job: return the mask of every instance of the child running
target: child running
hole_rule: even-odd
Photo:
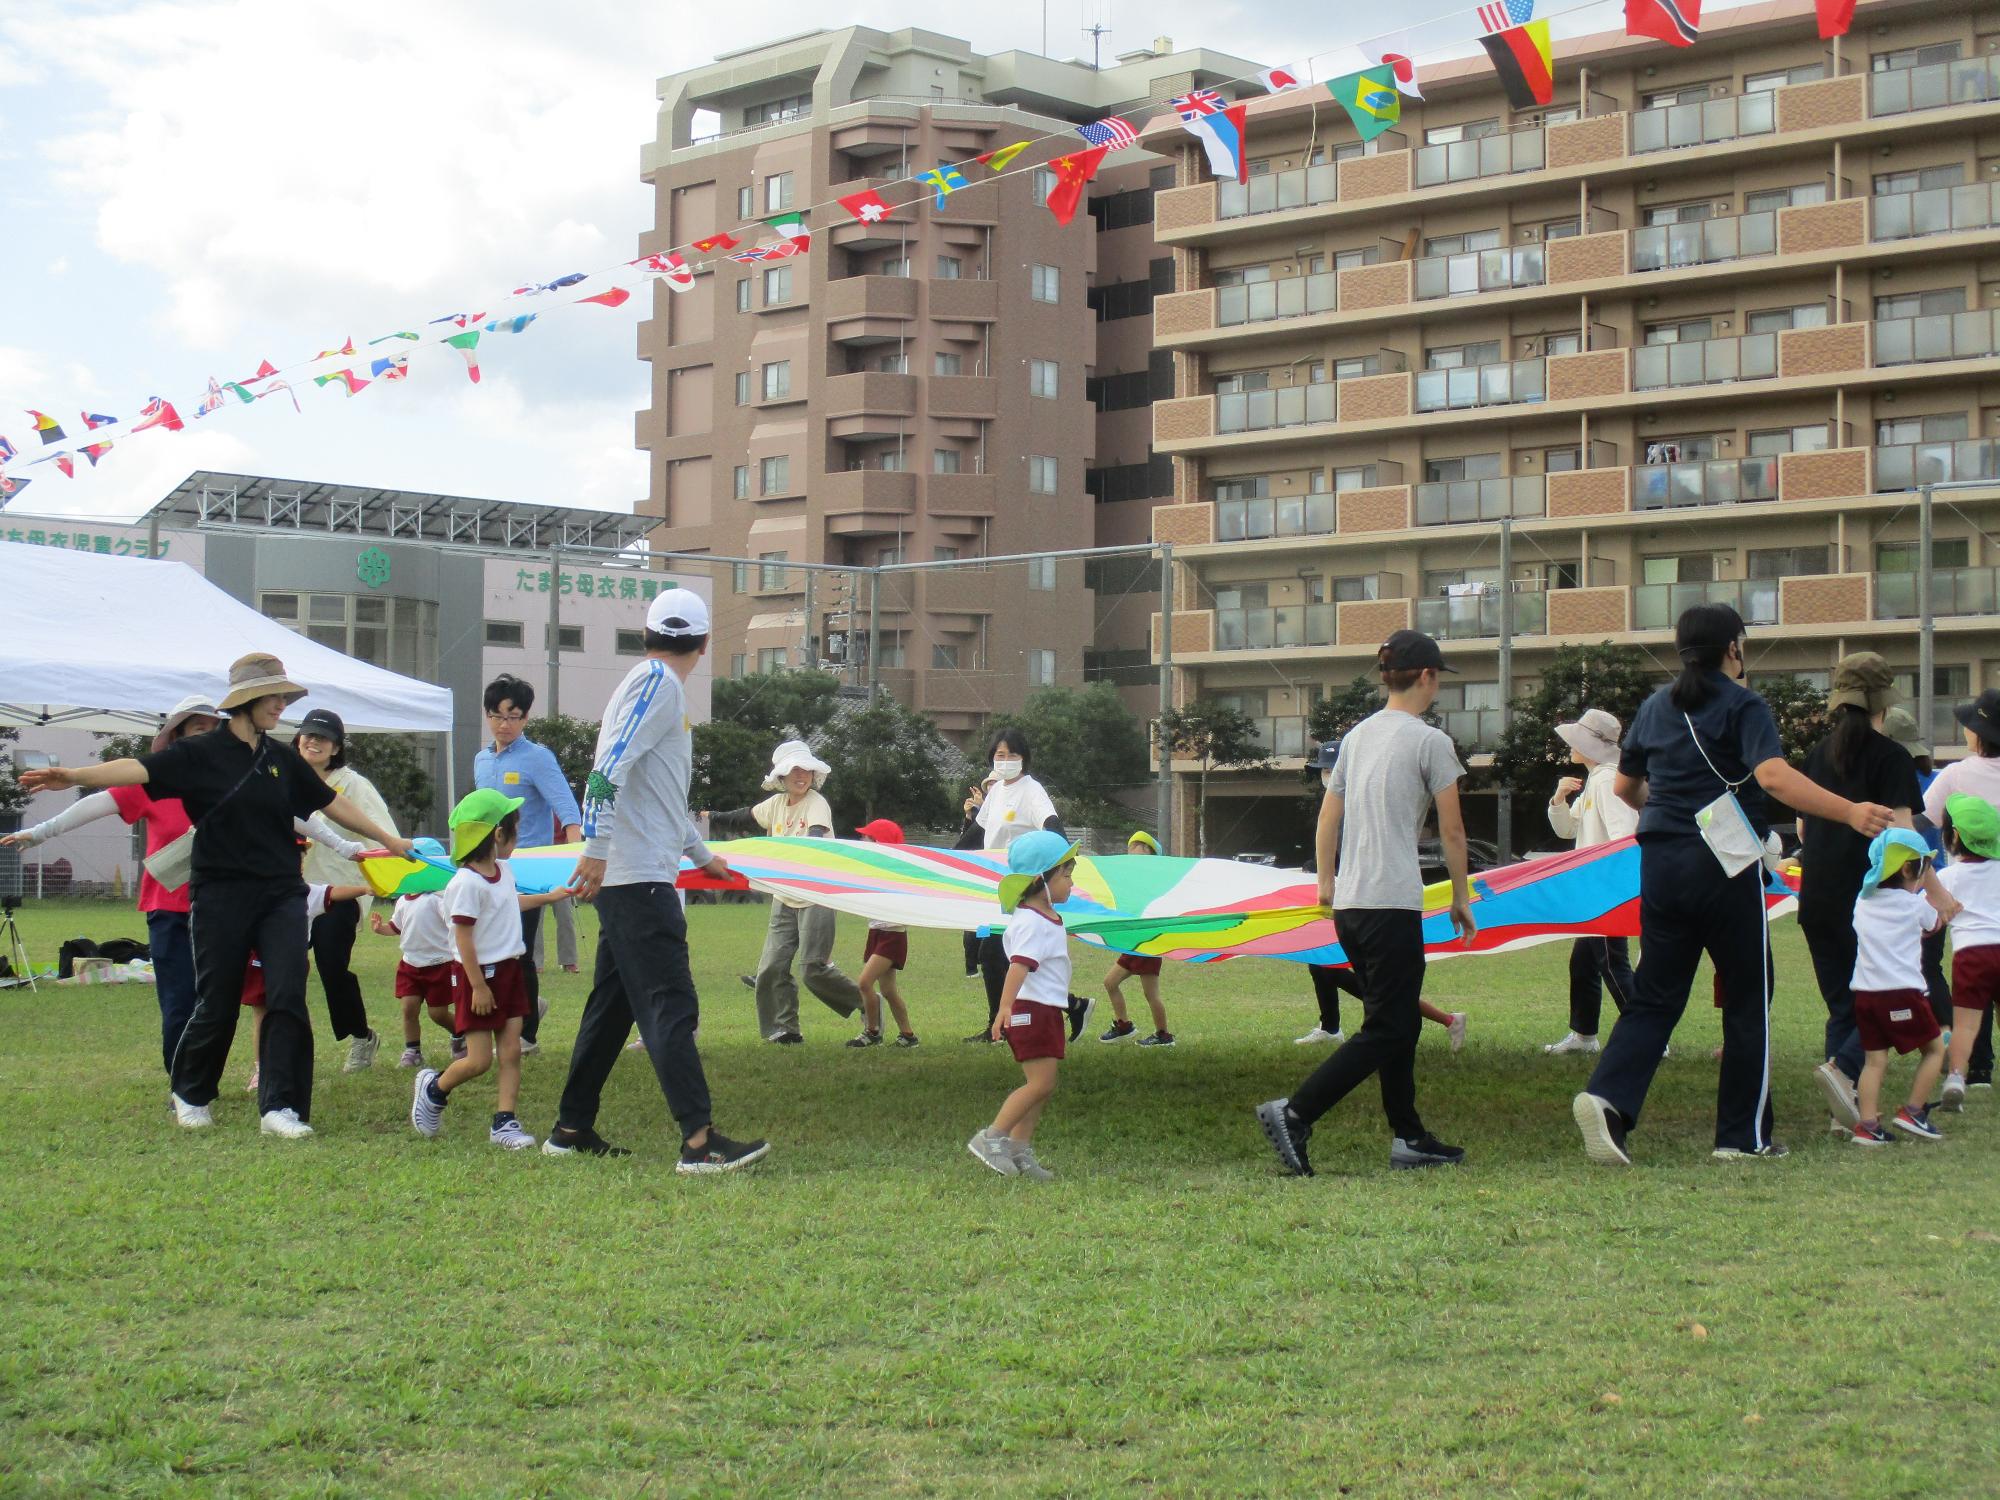
[[[1943,1064],[1944,1049],[1922,975],[1921,947],[1924,935],[1938,927],[1942,915],[1919,890],[1927,870],[1930,849],[1918,833],[1893,827],[1875,836],[1869,847],[1869,868],[1853,912],[1857,954],[1852,976],[1855,1019],[1865,1058],[1858,1082],[1860,1120],[1850,1137],[1857,1146],[1882,1146],[1893,1140],[1879,1119],[1879,1098],[1890,1050],[1922,1053],[1908,1101],[1890,1121],[1896,1128],[1925,1141],[1943,1138],[1930,1120],[1927,1100]]]
[[[522,1027],[530,1004],[520,956],[526,951],[520,914],[569,897],[567,888],[540,895],[520,895],[507,860],[517,846],[520,800],[486,787],[468,794],[451,813],[452,857],[458,868],[443,893],[443,906],[451,924],[457,960],[453,976],[454,1030],[465,1038],[466,1053],[442,1073],[423,1067],[415,1080],[410,1118],[414,1128],[427,1139],[438,1136],[449,1095],[460,1085],[484,1074],[493,1065],[495,1034],[499,1035],[498,1099],[489,1134],[492,1143],[516,1151],[537,1144],[517,1119]]]
[[[252,1066],[244,1091],[254,1094],[259,1091],[261,1070],[260,1062],[266,991],[262,961],[253,949],[249,957],[239,1003],[252,1011]],[[306,919],[307,928],[333,904],[356,900],[373,893],[368,886],[331,886],[323,884],[307,885]],[[312,1133],[310,1127],[301,1124],[297,1132],[272,1126],[272,1133],[308,1135]]]
[[[1076,847],[1054,831],[1036,830],[1016,838],[1006,849],[1009,872],[999,883],[1001,911],[1013,914],[1001,941],[1008,963],[992,1037],[1008,1041],[1026,1081],[1009,1095],[990,1126],[976,1133],[967,1144],[971,1153],[995,1172],[1048,1182],[1055,1175],[1036,1160],[1031,1141],[1043,1109],[1056,1086],[1058,1065],[1065,1054],[1071,968],[1063,922],[1053,909],[1071,893]]]
[[[1137,1045],[1144,1047],[1172,1047],[1177,1040],[1168,1027],[1166,1014],[1160,995],[1159,977],[1163,962],[1159,957],[1120,953],[1102,981],[1114,1015],[1113,1025],[1098,1038],[1101,1043],[1116,1043],[1134,1035],[1137,1027],[1129,1020],[1121,986],[1127,977],[1138,977],[1155,1028],[1153,1034],[1141,1038]],[[1155,839],[1142,829],[1130,835],[1126,849],[1128,855],[1155,856],[1161,852]]]
[[[2000,998],[2000,810],[1985,798],[1959,792],[1946,798],[1943,831],[1952,863],[1939,873],[1939,880],[1962,909],[1951,921],[1952,967],[1952,1024],[1947,1073],[1941,1100],[1943,1109],[1962,1110],[1967,1091],[1966,1070],[1986,1014]]]
[[[849,1049],[875,1046],[882,1044],[881,1007],[885,997],[900,1031],[895,1045],[902,1048],[916,1047],[920,1042],[913,1030],[895,976],[906,966],[908,951],[907,929],[884,921],[869,921],[862,966],[856,981],[862,997],[865,1030],[846,1044]],[[877,818],[855,830],[863,839],[873,843],[901,845],[904,841],[900,825],[887,818]]]
[[[396,901],[393,917],[385,921],[379,911],[370,912],[371,926],[378,935],[398,937],[401,955],[395,972],[394,991],[401,1005],[405,1045],[398,1065],[405,1069],[420,1069],[424,1062],[421,1040],[422,1013],[451,1036],[454,1061],[465,1054],[464,1038],[455,1030],[455,997],[453,985],[456,964],[452,926],[445,910],[442,890],[403,896]],[[434,844],[434,840],[416,840],[418,846]]]

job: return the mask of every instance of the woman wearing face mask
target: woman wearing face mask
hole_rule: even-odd
[[[962,849],[1003,850],[1020,836],[1042,829],[1063,833],[1063,823],[1047,790],[1029,772],[1032,754],[1027,738],[1019,728],[1000,729],[989,744],[989,775],[978,785],[969,788],[963,807],[965,822],[955,846]],[[972,973],[975,961],[984,983],[989,1008],[987,1029],[963,1039],[968,1043],[991,1043],[991,1026],[997,1014],[1008,965],[998,930],[966,935],[967,973]],[[1070,1010],[1070,1038],[1077,1039],[1087,1022],[1094,1000],[1077,1000]]]

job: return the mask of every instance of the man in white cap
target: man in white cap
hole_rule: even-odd
[[[1637,831],[1638,813],[1613,792],[1623,726],[1609,712],[1590,708],[1574,722],[1557,724],[1556,733],[1570,749],[1572,761],[1586,768],[1584,777],[1566,776],[1560,780],[1546,812],[1557,837],[1570,840],[1581,850],[1629,837]],[[1620,1015],[1633,988],[1628,939],[1588,936],[1575,939],[1570,958],[1569,1032],[1558,1042],[1544,1046],[1546,1054],[1597,1053],[1603,988],[1608,987]]]
[[[769,1152],[766,1141],[735,1142],[712,1127],[709,1094],[696,1042],[698,999],[690,969],[685,916],[675,887],[682,855],[713,878],[728,878],[729,866],[702,841],[687,803],[692,757],[683,685],[707,649],[710,624],[706,603],[690,590],[674,588],[657,595],[646,611],[644,641],[647,657],[628,672],[605,711],[582,809],[584,849],[571,883],[578,900],[597,903],[601,930],[591,985],[556,1123],[542,1145],[547,1155],[628,1155],[594,1130],[602,1089],[635,1023],[681,1133],[680,1174],[710,1174],[746,1167]]]

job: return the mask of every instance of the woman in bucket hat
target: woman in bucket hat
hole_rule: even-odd
[[[1638,813],[1616,796],[1614,789],[1622,728],[1616,716],[1594,707],[1581,714],[1575,722],[1559,723],[1554,730],[1569,748],[1573,762],[1585,768],[1583,777],[1563,776],[1548,804],[1547,815],[1552,831],[1581,850],[1627,838],[1637,830]],[[1603,991],[1607,988],[1620,1015],[1632,990],[1628,938],[1584,937],[1573,942],[1569,965],[1569,1029],[1563,1039],[1542,1048],[1546,1054],[1597,1053]]]
[[[291,746],[272,736],[286,707],[306,695],[275,656],[255,652],[232,663],[227,693],[217,706],[227,723],[209,733],[185,736],[154,753],[84,768],[54,768],[23,775],[29,790],[146,786],[152,796],[179,798],[194,826],[190,892],[190,930],[198,991],[196,1005],[177,1042],[170,1068],[176,1119],[185,1128],[207,1127],[240,1012],[241,988],[252,950],[262,959],[267,990],[266,1019],[260,1042],[259,1111],[264,1132],[291,1139],[310,1134],[312,1040],[305,1004],[306,898],[293,821],[323,810],[378,845],[403,855],[409,843],[377,825],[320,779]]]

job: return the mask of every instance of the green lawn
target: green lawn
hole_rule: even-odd
[[[952,935],[918,933],[908,983],[923,1048],[843,1051],[850,1028],[808,1000],[806,1047],[762,1046],[738,973],[755,961],[762,908],[695,909],[695,969],[709,1005],[702,1040],[722,1129],[775,1142],[764,1166],[723,1180],[678,1179],[662,1098],[637,1053],[614,1073],[600,1128],[638,1151],[617,1163],[506,1154],[485,1142],[490,1081],[463,1090],[437,1142],[416,1138],[392,1044],[372,1072],[348,1078],[323,1039],[312,1142],[260,1139],[237,1060],[209,1133],[171,1126],[149,987],[0,992],[4,1239],[0,1246],[0,1495],[1358,1494],[1947,1495],[1995,1492],[1994,1327],[2000,1267],[2000,1102],[1981,1092],[1942,1143],[1867,1153],[1824,1137],[1809,1077],[1822,1017],[1795,925],[1779,925],[1778,1103],[1788,1162],[1726,1165],[1709,1161],[1717,1025],[1704,997],[1675,1039],[1627,1174],[1585,1168],[1567,1105],[1588,1064],[1539,1054],[1563,1030],[1562,947],[1438,966],[1430,995],[1473,1016],[1461,1056],[1428,1027],[1418,1073],[1426,1123],[1470,1153],[1460,1172],[1391,1175],[1376,1100],[1357,1095],[1321,1124],[1315,1181],[1281,1179],[1249,1107],[1294,1085],[1313,1057],[1290,1043],[1314,1016],[1303,971],[1249,962],[1167,972],[1177,1050],[1080,1046],[1036,1144],[1062,1179],[1043,1188],[990,1175],[963,1148],[1019,1074],[1003,1050],[957,1043],[985,1014]],[[539,1136],[550,1124],[585,983],[558,974],[542,1057],[527,1062],[522,1117]],[[112,906],[42,905],[24,913],[38,960],[67,935],[144,935],[137,916]],[[393,1033],[391,942],[363,937],[371,1012]],[[843,921],[841,958],[858,961],[862,924]],[[1078,946],[1078,979],[1092,987],[1104,961]]]

